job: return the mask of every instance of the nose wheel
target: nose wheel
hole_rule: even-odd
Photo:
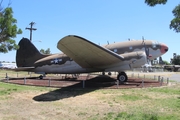
[[[127,80],[128,78],[126,73],[124,72],[120,72],[117,77],[117,79],[121,82],[127,82]]]

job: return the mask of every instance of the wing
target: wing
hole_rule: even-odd
[[[110,65],[121,61],[125,58],[124,57],[117,54],[116,53],[109,50],[105,48],[95,44],[81,37],[72,35],[70,35],[63,38],[58,42],[57,47],[60,50],[64,53],[71,58],[82,67],[85,68],[98,68],[103,66]]]

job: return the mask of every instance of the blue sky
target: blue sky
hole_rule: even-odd
[[[30,27],[29,23],[33,21],[36,23],[33,27],[37,28],[37,30],[33,32],[32,40],[35,45],[38,49],[46,49],[50,47],[51,53],[56,53],[60,52],[56,47],[59,40],[65,36],[70,35],[77,35],[85,38],[97,44],[103,45],[107,44],[107,40],[110,43],[124,41],[128,40],[128,38],[132,39],[141,40],[143,35],[145,39],[152,40],[156,40],[160,42],[164,43],[169,47],[169,51],[161,57],[165,60],[170,61],[174,53],[180,54],[179,43],[180,33],[177,33],[169,28],[170,21],[173,19],[172,11],[176,5],[180,4],[179,0],[168,0],[167,5],[158,5],[154,7],[150,7],[145,4],[143,0],[123,0],[125,1],[115,0],[112,1],[108,0],[50,0],[45,1],[43,0],[11,0],[11,6],[13,9],[14,14],[12,15],[18,20],[17,26],[23,30],[23,34],[19,35],[15,38],[17,45],[20,40],[23,37],[29,38],[30,34],[30,30],[25,30],[26,27]],[[15,57],[16,51],[11,51],[5,54],[0,53],[0,61],[15,61]],[[7,7],[7,1],[4,1],[2,6]]]

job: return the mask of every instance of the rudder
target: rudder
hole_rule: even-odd
[[[46,56],[46,55],[41,54],[36,47],[32,44],[30,40],[26,38],[22,38],[19,43],[18,46],[19,44],[19,48],[16,53],[16,61],[17,67],[30,67],[34,66],[34,62]]]

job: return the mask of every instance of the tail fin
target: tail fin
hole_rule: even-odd
[[[30,40],[26,38],[22,38],[19,43],[20,44],[18,44],[20,48],[17,50],[16,55],[16,61],[17,67],[30,67],[34,66],[34,62],[38,60],[39,59],[43,58],[44,57],[48,55],[44,55],[39,52],[36,47],[32,44]]]

